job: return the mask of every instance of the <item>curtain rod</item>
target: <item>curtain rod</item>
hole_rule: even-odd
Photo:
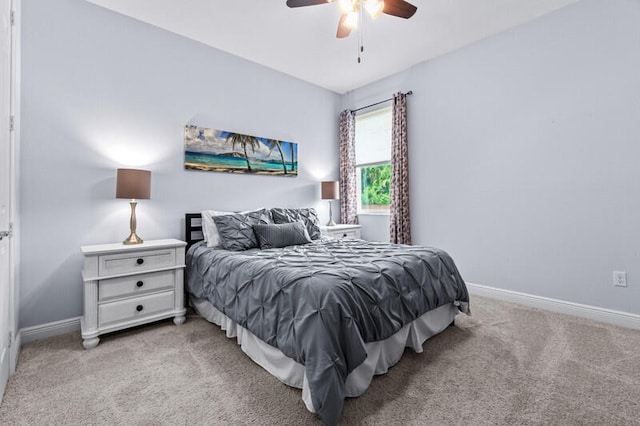
[[[391,97],[393,98],[386,99],[369,105],[362,107],[359,108],[351,111],[354,112],[354,113],[364,109],[365,109],[381,104],[392,100],[395,98]],[[404,94],[406,95],[411,95],[413,94],[412,90],[409,90],[409,91]]]

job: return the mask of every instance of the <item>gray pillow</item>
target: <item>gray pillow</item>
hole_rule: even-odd
[[[265,209],[242,213],[219,216],[213,216],[213,220],[215,224],[220,237],[221,245],[225,250],[239,251],[259,247],[256,237],[253,230],[253,225],[270,223],[268,211]]]
[[[306,227],[310,237],[313,240],[320,238],[321,234],[318,216],[314,208],[286,209],[288,208],[271,208],[271,215],[276,224],[288,223],[302,221]]]
[[[253,229],[261,249],[277,248],[295,245],[306,244],[312,242],[305,225],[301,222],[290,222],[292,223],[274,224],[259,224],[253,225]]]

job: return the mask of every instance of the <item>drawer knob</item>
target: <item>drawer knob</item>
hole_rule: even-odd
[[[143,310],[143,305],[137,305],[136,309],[139,313],[140,312]]]
[[[139,281],[136,283],[137,287],[142,287],[144,283],[142,282],[144,281]]]
[[[140,265],[142,265],[144,263],[144,259],[140,258],[137,259],[137,264]]]
[[[345,233],[341,236],[346,237],[347,237],[347,234]]]

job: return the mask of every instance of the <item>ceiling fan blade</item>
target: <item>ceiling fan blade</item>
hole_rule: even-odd
[[[336,37],[339,38],[344,38],[350,35],[351,29],[345,25],[345,21],[347,17],[347,14],[343,14],[340,19],[338,26]]]
[[[327,0],[287,0],[286,5],[291,8],[308,6],[324,4],[327,3]]]
[[[384,5],[383,13],[407,19],[413,16],[417,10],[417,7],[403,0],[385,0]]]

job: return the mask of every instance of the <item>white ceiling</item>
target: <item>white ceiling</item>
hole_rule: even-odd
[[[579,0],[409,0],[419,8],[410,20],[384,15],[375,21],[365,18],[363,28],[364,51],[361,64],[357,63],[358,36],[355,31],[346,39],[335,39],[340,12],[336,3],[291,9],[286,6],[286,0],[86,0],[93,3],[206,44],[339,93],[346,92],[408,68],[418,63],[452,51],[574,3]]]

